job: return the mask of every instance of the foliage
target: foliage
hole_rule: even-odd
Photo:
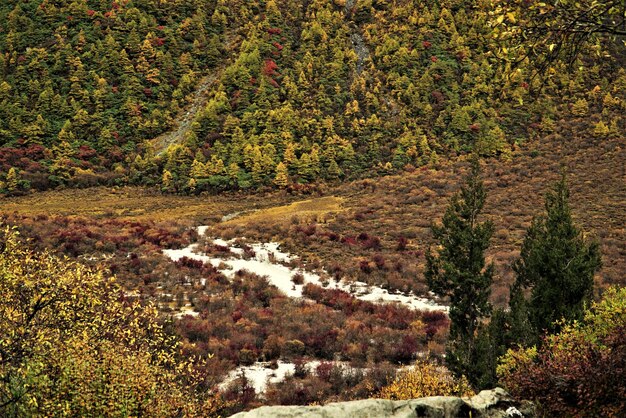
[[[3,153],[0,172],[5,173],[13,166],[23,171],[24,180],[31,180],[34,189],[43,189],[65,184],[84,187],[85,177],[81,170],[89,172],[89,183],[114,183],[129,162],[124,159],[132,153],[143,153],[145,141],[170,128],[174,118],[199,79],[200,72],[216,65],[222,53],[222,37],[220,28],[209,23],[218,1],[159,1],[143,0],[113,1],[83,0],[74,2],[41,0],[27,2],[8,0],[0,4],[0,20],[4,23],[0,35],[0,143]],[[151,172],[150,164],[145,164],[144,171]]]
[[[396,368],[392,364],[386,363],[374,365],[365,369],[348,366],[344,364],[332,362],[321,362],[314,367],[305,365],[301,366],[296,363],[296,373],[292,376],[287,376],[283,381],[269,385],[265,395],[268,404],[289,405],[311,404],[362,399],[372,397],[396,375]]]
[[[109,3],[92,0],[67,4],[38,0],[24,4],[14,1],[4,2],[0,15],[8,29],[0,33],[0,104],[0,143],[7,151],[0,168],[4,174],[15,165],[36,190],[66,185],[135,183],[149,185],[162,184],[165,191],[184,193],[285,186],[285,178],[301,183],[375,175],[436,162],[437,156],[477,148],[486,155],[499,155],[511,148],[503,133],[516,128],[513,119],[501,116],[484,100],[487,96],[510,106],[518,97],[501,98],[480,79],[490,79],[492,84],[501,84],[497,68],[490,68],[490,46],[481,42],[489,32],[485,11],[466,7],[461,14],[428,1],[408,2],[401,0],[377,3],[375,8],[360,4],[355,12],[334,2],[312,1],[304,5],[294,1],[214,1],[164,2],[136,0]],[[177,149],[153,150],[151,140],[183,120],[187,128],[184,136],[175,138]],[[205,104],[191,107],[194,114],[181,117],[196,84]],[[203,163],[205,170],[191,172],[194,161]],[[208,72],[213,84],[200,77]]]
[[[379,393],[379,397],[386,399],[397,400],[403,400],[434,396],[473,396],[474,393],[468,381],[464,376],[458,379],[454,378],[445,368],[423,360],[419,360],[407,371],[403,372],[390,384],[384,387]]]
[[[530,341],[519,340],[525,343],[536,344],[545,331],[553,333],[560,329],[562,320],[569,321],[581,319],[584,306],[591,301],[593,288],[594,273],[601,267],[599,244],[594,241],[589,242],[574,224],[569,203],[569,191],[564,174],[560,181],[556,183],[551,191],[546,194],[545,203],[546,216],[536,217],[527,231],[522,247],[520,257],[512,267],[518,276],[511,290],[511,315],[519,319],[520,329],[516,330],[520,337],[529,332],[532,337]],[[526,289],[530,289],[530,298],[526,301],[521,293]],[[525,324],[524,315],[527,315],[529,330],[524,330]]]
[[[5,227],[2,238],[3,247],[0,256],[0,289],[3,295],[0,306],[0,408],[4,416],[60,415],[83,416],[153,416],[204,415],[210,408],[219,409],[219,402],[202,384],[202,377],[192,361],[177,360],[177,342],[159,325],[156,309],[126,301],[113,279],[105,277],[101,271],[94,271],[74,262],[46,253],[34,253],[24,247],[13,230]]]
[[[432,227],[433,235],[440,245],[435,256],[430,251],[427,255],[425,276],[432,291],[437,295],[450,297],[450,337],[446,362],[456,375],[474,376],[471,372],[477,364],[475,341],[476,335],[481,320],[490,314],[491,306],[488,300],[493,273],[493,264],[485,265],[485,253],[493,232],[493,224],[489,222],[479,222],[478,218],[485,202],[486,194],[480,174],[479,159],[473,158],[471,172],[466,179],[466,183],[458,194],[454,195],[444,215],[442,225]]]
[[[599,416],[614,417],[623,416],[626,410],[626,288],[616,288],[608,289],[601,301],[593,304],[584,314],[582,321],[565,325],[559,334],[548,335],[541,349],[533,347],[519,350],[509,350],[498,369],[498,373],[505,386],[514,396],[538,401],[548,416],[561,416],[592,417]]]
[[[535,136],[532,126],[563,117],[568,106],[594,87],[609,90],[619,78],[619,54],[609,60],[586,53],[590,71],[573,73],[556,68],[545,75],[546,93],[530,103],[528,92],[539,84],[524,70],[516,72],[493,55],[499,41],[512,33],[535,34],[508,26],[522,24],[528,16],[520,14],[523,2],[481,1],[474,3],[394,0],[358,3],[354,8],[343,2],[279,0],[268,2],[258,0],[164,1],[153,0],[52,2],[48,0],[8,1],[1,3],[0,19],[7,24],[0,36],[0,179],[15,167],[22,181],[17,193],[2,187],[1,193],[14,194],[63,186],[81,187],[128,184],[155,186],[167,193],[195,194],[231,190],[259,190],[399,173],[424,166],[438,167],[440,163],[472,149],[484,156],[510,160],[517,143]],[[528,9],[549,23],[568,18],[551,11],[573,5],[573,1],[553,3],[533,2]],[[602,6],[616,3],[585,0],[572,7],[595,12]],[[623,126],[623,118],[603,122],[617,136]],[[620,94],[611,93],[616,99],[607,101],[617,108],[623,105]],[[604,54],[606,48],[599,44],[592,53]],[[601,110],[590,106],[589,115],[599,115]],[[537,55],[547,52],[536,42]],[[600,129],[597,136],[605,138],[607,129]]]
[[[590,49],[599,55],[602,51],[601,44],[611,40],[618,48],[623,48],[619,41],[626,33],[626,19],[623,1],[617,0],[567,0],[536,2],[530,2],[522,0],[494,0],[493,14],[494,36],[505,42],[502,52],[507,56],[515,59],[520,63],[527,58],[535,62],[539,71],[543,72],[558,61],[562,60],[570,64],[574,63],[581,53]]]

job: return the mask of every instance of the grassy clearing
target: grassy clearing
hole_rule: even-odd
[[[97,187],[99,188],[51,191],[14,198],[0,200],[0,211],[7,213],[17,212],[22,215],[72,215],[101,218],[121,218],[143,220],[172,220],[205,216],[211,211],[219,210],[219,204],[207,198],[176,196],[166,196],[154,194],[139,188],[113,188]]]
[[[294,219],[294,221],[315,222],[325,223],[331,221],[336,213],[343,211],[344,198],[333,196],[324,197],[294,202],[288,205],[277,206],[255,211],[251,213],[243,214],[225,222],[224,225],[229,225],[268,224],[284,223],[286,221]]]
[[[286,197],[275,193],[267,196],[254,195],[246,196],[235,194],[216,196],[189,196],[163,195],[145,188],[133,187],[110,188],[104,187],[85,189],[56,190],[10,198],[0,198],[0,213],[17,213],[24,216],[51,215],[70,216],[80,216],[94,218],[118,218],[133,220],[167,221],[189,223],[218,223],[224,215],[235,212],[261,209],[286,203]]]

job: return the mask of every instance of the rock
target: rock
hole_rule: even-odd
[[[501,388],[497,388],[492,390],[483,390],[478,394],[468,399],[466,402],[476,410],[481,412],[481,417],[491,418],[494,417],[519,417],[524,416],[512,405],[516,404],[505,390]],[[502,415],[502,410],[505,409],[505,415]]]
[[[530,403],[526,402],[519,403],[512,399],[507,392],[500,388],[485,390],[470,398],[461,398],[449,396],[440,396],[401,401],[394,401],[382,399],[370,399],[347,402],[331,403],[324,406],[267,406],[234,415],[233,418],[465,418],[535,418],[534,406]]]

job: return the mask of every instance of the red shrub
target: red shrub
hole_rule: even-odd
[[[366,274],[370,274],[373,270],[372,266],[370,265],[369,261],[365,260],[361,260],[359,263],[359,268],[362,272]]]
[[[263,67],[262,71],[264,75],[268,76],[268,77],[276,75],[277,73],[278,66],[275,61],[271,60],[266,60]]]
[[[384,269],[385,267],[385,261],[384,257],[380,254],[375,254],[372,258],[378,269]]]
[[[355,237],[351,236],[343,236],[340,241],[342,243],[349,245],[349,246],[356,245],[357,241]]]
[[[379,238],[377,237],[370,237],[369,239],[365,240],[362,244],[365,249],[369,249],[380,250],[381,248],[381,243]]]

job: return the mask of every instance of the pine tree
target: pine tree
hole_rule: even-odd
[[[299,159],[298,170],[298,175],[302,181],[306,183],[313,180],[314,176],[314,172],[312,166],[310,155],[307,153],[303,153]]]
[[[196,159],[192,162],[191,168],[189,174],[190,177],[197,180],[197,179],[206,178],[208,175],[207,170],[208,172],[206,165],[204,164],[200,161]]]
[[[586,240],[581,232],[574,224],[568,201],[569,192],[565,176],[546,195],[545,203],[546,215],[534,219],[526,234],[522,247],[520,257],[513,265],[517,278],[512,290],[512,300],[511,313],[524,322],[524,310],[528,318],[527,322],[531,329],[532,340],[526,343],[539,343],[544,332],[555,333],[561,328],[558,322],[563,319],[567,321],[581,319],[585,304],[591,301],[594,275],[601,265],[599,246],[598,242]],[[527,301],[520,296],[523,289],[531,289],[530,297]]]
[[[232,183],[236,184],[239,175],[240,169],[240,168],[237,164],[233,162],[227,167],[227,174]]]
[[[343,173],[341,169],[335,160],[336,159],[330,159],[330,160],[327,171],[327,178],[330,180],[336,180],[340,178],[340,177]]]
[[[19,180],[17,170],[13,167],[11,167],[8,172],[6,178],[6,188],[9,194],[13,194],[17,192],[18,190],[19,184]]]
[[[289,183],[288,172],[287,168],[283,162],[281,162],[277,165],[276,170],[276,175],[274,179],[274,184],[279,187],[282,188],[286,187]]]
[[[162,190],[165,191],[169,191],[172,189],[173,185],[173,177],[170,171],[166,170],[164,170],[162,177]]]
[[[452,199],[444,215],[441,226],[432,225],[433,234],[440,246],[435,256],[429,249],[425,275],[430,288],[436,295],[449,297],[451,302],[449,317],[451,321],[446,361],[449,367],[456,375],[474,376],[477,367],[476,336],[481,320],[490,314],[491,306],[488,300],[493,276],[493,264],[486,265],[484,253],[487,248],[494,229],[491,221],[479,222],[478,217],[484,205],[486,194],[482,182],[478,157],[473,158],[471,172],[466,179],[466,183]]]

